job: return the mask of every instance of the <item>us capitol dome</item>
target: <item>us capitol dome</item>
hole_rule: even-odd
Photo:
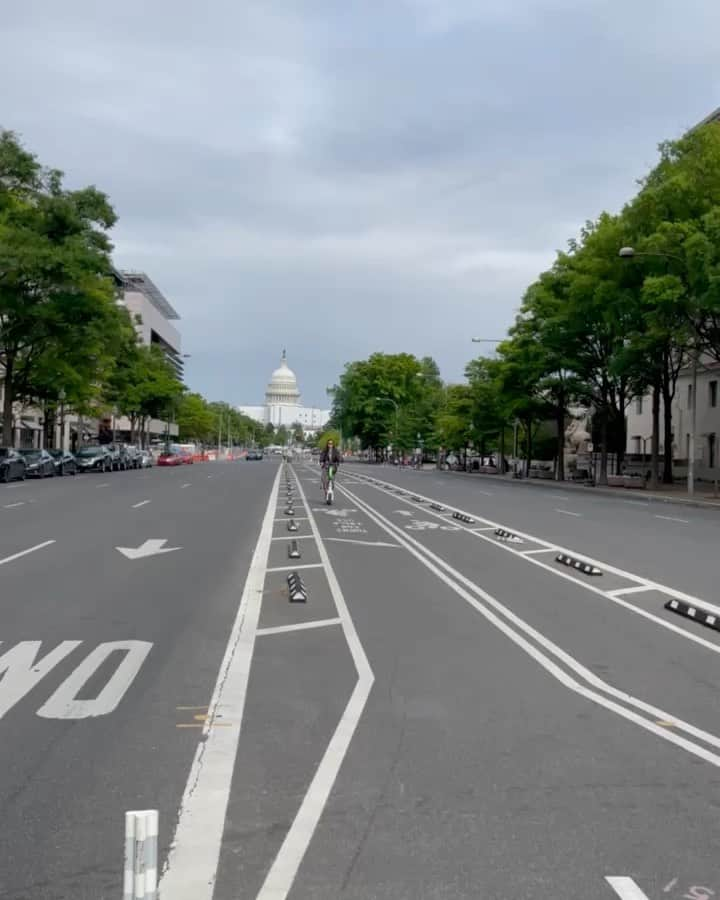
[[[279,367],[273,371],[265,393],[265,401],[263,406],[239,406],[238,411],[264,424],[272,424],[276,428],[283,424],[288,428],[299,423],[307,436],[321,430],[330,419],[330,410],[302,406],[300,402],[301,397],[296,375],[288,365],[286,351],[283,350]]]
[[[274,404],[279,404],[289,406],[299,406],[300,394],[295,373],[288,367],[285,349],[283,349],[280,367],[273,372],[265,394],[265,405],[270,406]]]

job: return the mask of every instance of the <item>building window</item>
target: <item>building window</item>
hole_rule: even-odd
[[[642,436],[634,436],[633,438],[634,448],[634,453],[639,456],[642,452]]]
[[[717,405],[717,390],[718,382],[715,380],[709,382],[709,403],[710,407],[715,408]]]
[[[693,388],[692,384],[688,384],[687,398],[688,404],[688,409],[691,409],[692,407]]]
[[[708,463],[710,468],[714,468],[716,464],[716,437],[715,433],[711,433],[707,435],[708,445]]]
[[[635,409],[637,415],[642,415],[643,409],[643,396],[637,396],[635,402]]]

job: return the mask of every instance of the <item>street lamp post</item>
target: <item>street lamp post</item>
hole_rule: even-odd
[[[375,397],[375,400],[381,402],[387,402],[392,404],[395,409],[395,433],[394,438],[396,449],[398,445],[399,431],[399,407],[397,402],[392,398],[384,396]]]
[[[498,470],[501,475],[504,475],[505,469],[505,422],[503,422],[499,435],[498,460]],[[472,337],[470,342],[477,343],[488,343],[496,345],[504,341],[501,339],[490,339],[478,337]],[[517,459],[517,419],[514,428],[514,458]]]
[[[65,405],[66,393],[63,387],[58,391],[58,397],[60,404],[60,447],[61,451],[65,452]]]
[[[693,496],[695,492],[695,457],[697,418],[697,377],[700,351],[697,339],[697,329],[694,321],[693,328],[695,332],[695,345],[693,349],[691,379],[690,435],[689,434],[687,489],[688,496]],[[651,251],[636,251],[632,246],[627,246],[620,249],[618,254],[621,259],[650,258],[670,259],[681,264],[687,274],[687,266],[685,261],[681,256],[671,253]],[[665,454],[673,452],[672,447],[665,447]]]

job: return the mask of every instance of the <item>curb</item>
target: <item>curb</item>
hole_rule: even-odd
[[[677,497],[634,490],[628,491],[620,488],[588,487],[577,485],[567,481],[561,482],[546,480],[538,480],[535,484],[533,479],[515,479],[479,473],[437,471],[433,470],[433,474],[452,477],[459,476],[474,479],[478,479],[532,489],[539,489],[571,491],[588,496],[620,497],[635,496],[651,503],[679,505],[688,507],[720,511],[720,500],[704,500],[695,498]]]

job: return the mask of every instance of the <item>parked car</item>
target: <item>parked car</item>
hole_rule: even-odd
[[[181,451],[180,455],[182,460],[182,464],[193,464],[194,460],[192,454],[186,451]]]
[[[173,453],[163,453],[158,457],[157,464],[159,466],[178,466],[183,464],[182,458],[179,454]]]
[[[24,459],[18,451],[12,448],[0,448],[0,481],[7,483],[12,480],[24,480],[26,476],[26,464]]]
[[[124,445],[111,444],[106,446],[111,455],[112,463],[112,467],[114,471],[124,471],[131,467],[130,458]]]
[[[96,471],[107,472],[112,471],[112,457],[109,450],[104,446],[88,446],[80,449],[76,454],[76,458],[78,466],[78,471],[83,472]]]
[[[25,460],[27,477],[35,477],[39,478],[52,477],[55,475],[55,465],[52,457],[47,450],[29,449],[24,449],[19,451]]]
[[[78,471],[78,464],[73,454],[66,450],[55,449],[49,452],[53,459],[55,467],[55,474],[59,476],[66,475],[76,475]]]
[[[140,451],[140,468],[148,468],[154,466],[154,459],[152,454],[148,449],[144,449]]]
[[[127,459],[127,467],[135,469],[141,468],[142,456],[142,452],[140,448],[134,445],[129,444],[124,446]]]

